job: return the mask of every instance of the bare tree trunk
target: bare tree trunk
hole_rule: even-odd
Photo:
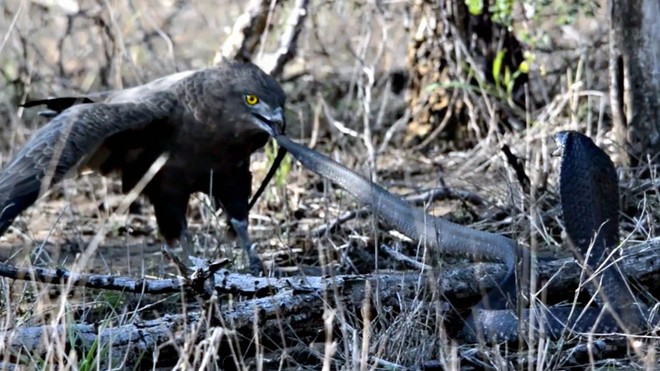
[[[521,44],[507,27],[492,20],[487,0],[481,14],[471,14],[464,1],[440,0],[413,0],[411,10],[411,38],[406,59],[409,73],[408,99],[411,115],[404,141],[407,145],[419,141],[418,148],[422,148],[431,142],[440,143],[452,143],[460,147],[470,142],[476,143],[482,135],[471,133],[468,127],[469,116],[465,101],[470,89],[465,87],[483,84],[497,85],[492,69],[499,54],[503,53],[498,79],[505,70],[514,74],[524,60]],[[510,94],[510,105],[524,107],[524,85],[529,81],[525,71],[515,78]],[[490,120],[484,120],[476,131],[485,132],[491,131]],[[502,123],[515,121],[510,114]]]
[[[611,20],[610,33],[610,70],[612,111],[617,140],[627,154],[625,161],[632,165],[645,162],[649,159],[656,164],[660,163],[660,89],[660,22],[660,3],[656,0],[610,0],[609,6]]]

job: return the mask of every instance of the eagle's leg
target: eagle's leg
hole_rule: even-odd
[[[191,263],[191,257],[195,257],[193,242],[187,230],[187,226],[186,213],[189,195],[177,194],[166,194],[149,190],[148,197],[154,206],[155,214],[160,233],[164,237],[168,247],[173,250],[180,246],[183,251],[183,259],[182,263],[187,267],[182,274],[187,274],[194,264]]]
[[[231,177],[217,173],[214,174],[212,193],[217,205],[221,205],[227,215],[227,219],[231,227],[236,234],[240,244],[248,257],[250,271],[254,274],[258,274],[263,272],[263,264],[250,239],[248,232],[249,199],[251,191],[251,174],[249,170],[249,163],[246,161],[245,163],[232,169]]]
[[[191,257],[196,257],[194,249],[194,245],[192,237],[185,228],[180,234],[178,238],[174,240],[167,240],[168,246],[173,247],[173,248],[179,246],[182,248],[183,256],[187,263],[189,262]]]
[[[229,222],[237,236],[242,247],[248,257],[250,271],[255,275],[263,272],[263,264],[256,251],[256,245],[251,242],[248,232],[248,222],[247,218],[243,219],[230,218]]]

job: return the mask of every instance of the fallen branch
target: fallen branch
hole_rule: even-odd
[[[156,294],[180,292],[185,288],[185,281],[183,278],[161,279],[137,279],[114,275],[90,274],[85,274],[73,273],[67,270],[59,268],[55,269],[36,267],[17,267],[4,263],[0,263],[0,276],[18,280],[22,280],[33,281],[48,284],[65,285],[70,282],[72,286],[81,286],[89,288],[110,290],[135,293]]]
[[[410,257],[392,248],[385,244],[381,244],[380,249],[386,254],[390,256],[397,261],[407,266],[421,271],[426,269],[427,271],[431,269],[431,267]]]
[[[113,327],[102,324],[86,325],[21,327],[0,332],[0,343],[14,352],[28,352],[32,357],[43,355],[55,338],[79,352],[88,352],[93,346],[103,350],[105,367],[152,367],[156,357],[160,367],[172,366],[181,361],[177,348],[182,342],[205,338],[210,328],[224,327],[223,337],[215,344],[219,358],[232,356],[225,344],[228,340],[245,352],[253,346],[255,329],[264,348],[282,349],[281,339],[305,339],[317,336],[320,329],[324,328],[324,313],[327,309],[340,308],[354,314],[347,317],[357,318],[365,298],[377,298],[379,307],[391,308],[392,314],[402,309],[402,303],[411,300],[432,300],[437,297],[438,291],[455,298],[477,295],[505,273],[500,264],[480,264],[461,269],[447,269],[438,283],[431,275],[422,277],[415,273],[325,277],[259,278],[223,271],[214,275],[217,292],[242,294],[257,298],[240,302],[232,302],[231,307],[216,312],[221,316],[211,316],[203,312],[192,312],[187,314],[166,315],[155,320],[138,321]],[[660,272],[660,240],[630,248],[622,262],[622,267],[629,276],[650,287],[657,289]],[[542,280],[549,280],[547,288],[551,294],[559,290],[574,289],[579,285],[580,267],[574,262],[567,259],[539,263],[539,273]],[[46,277],[52,282],[62,283],[65,272],[50,276],[29,271],[13,270],[15,277],[24,279]],[[443,318],[448,306],[444,304],[440,313],[436,318]],[[87,277],[78,277],[80,283],[95,282]],[[145,282],[143,287],[158,287],[154,282]]]
[[[343,307],[352,312],[359,311],[366,287],[373,287],[369,295],[376,296],[386,305],[397,303],[402,296],[411,296],[415,285],[401,284],[401,278],[394,275],[377,276],[356,276],[329,278],[300,278],[278,280],[279,284],[288,283],[288,287],[278,286],[279,291],[267,297],[232,303],[231,307],[222,310],[220,316],[211,318],[211,324],[206,320],[210,315],[202,312],[193,312],[186,314],[166,315],[155,320],[137,321],[113,327],[100,324],[82,324],[50,326],[21,327],[0,332],[0,343],[14,353],[26,352],[34,359],[42,359],[54,341],[65,344],[82,356],[95,348],[102,352],[103,368],[115,367],[130,368],[153,368],[157,351],[159,367],[171,367],[180,361],[178,350],[184,341],[193,341],[205,338],[211,327],[223,327],[225,336],[215,344],[219,359],[231,356],[227,341],[245,351],[253,345],[254,332],[257,328],[262,346],[275,349],[282,346],[281,339],[303,338],[317,335],[319,329],[323,328],[323,312],[328,308]],[[225,284],[247,284],[242,280],[237,282],[232,275],[227,275]],[[254,290],[258,292],[267,279],[259,279]],[[335,304],[332,300],[343,300],[341,304]],[[326,290],[337,294],[326,295]]]
[[[75,274],[63,269],[29,268],[19,268],[0,262],[0,276],[21,280],[26,280],[54,284],[67,284],[70,279],[73,286],[129,292],[155,294],[180,292],[187,289],[185,280],[181,278],[165,279],[134,279],[120,276],[92,274]],[[330,282],[327,278],[306,276],[279,278],[257,277],[250,275],[231,272],[221,268],[214,276],[215,289],[218,294],[232,294],[250,297],[262,297],[291,290],[298,292],[321,292]],[[505,274],[504,266],[497,263],[470,264],[466,267],[444,267],[438,282],[433,281],[433,286],[441,288],[441,292],[451,298],[470,298],[479,296],[485,290],[491,289]],[[626,249],[620,265],[628,277],[650,288],[657,289],[660,285],[660,239],[657,239]],[[550,293],[573,291],[580,285],[581,267],[572,258],[538,262],[538,276],[540,280],[549,282],[545,288]],[[414,284],[419,281],[419,272],[396,274],[376,274],[385,285]],[[337,281],[374,279],[370,276],[358,276],[349,275],[335,277]]]

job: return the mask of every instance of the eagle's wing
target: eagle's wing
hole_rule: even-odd
[[[15,217],[34,202],[42,192],[61,180],[67,173],[74,169],[89,156],[110,136],[128,130],[139,130],[154,122],[160,121],[177,122],[176,116],[180,108],[174,93],[169,91],[152,92],[131,102],[111,103],[92,103],[75,105],[63,111],[38,131],[33,136],[0,173],[0,236],[4,233]]]
[[[80,96],[78,97],[63,97],[49,98],[33,100],[29,100],[22,104],[22,107],[29,108],[42,105],[46,105],[47,109],[37,113],[42,117],[52,118],[56,116],[60,113],[74,105],[88,103],[94,103],[94,101],[88,97],[84,96]]]
[[[124,101],[131,101],[139,97],[150,93],[167,90],[182,80],[187,78],[196,72],[191,70],[168,75],[155,80],[149,83],[126,89],[118,90],[112,90],[97,92],[93,92],[82,95],[33,99],[29,99],[20,106],[27,108],[39,106],[46,106],[47,109],[39,112],[39,115],[49,118],[53,118],[67,109],[75,105],[93,103],[99,103],[103,102],[107,103]]]

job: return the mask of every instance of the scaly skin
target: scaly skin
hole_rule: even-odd
[[[495,290],[476,307],[481,308],[504,308],[506,304],[515,302],[515,269],[517,245],[514,241],[500,235],[474,230],[425,213],[409,204],[409,203],[342,165],[321,154],[295,142],[284,136],[279,136],[275,138],[280,145],[287,150],[308,169],[313,171],[343,188],[351,194],[360,202],[366,205],[377,215],[396,230],[428,248],[436,255],[440,253],[465,256],[478,260],[490,260],[503,262],[507,266],[508,274],[499,284],[501,290]]]
[[[599,303],[609,303],[619,318],[620,325],[628,332],[637,333],[645,327],[646,321],[626,283],[626,279],[615,263],[607,258],[618,245],[619,225],[618,221],[619,205],[618,182],[616,171],[609,157],[587,137],[576,132],[564,131],[556,134],[555,139],[563,153],[561,162],[560,177],[561,202],[565,227],[570,240],[577,249],[576,259],[586,262],[592,273],[606,264],[599,281],[603,289],[598,295],[597,285],[588,285],[589,291]]]
[[[499,342],[506,341],[517,341],[520,329],[518,318],[524,318],[527,325],[531,311],[523,310],[518,317],[511,309],[516,297],[515,265],[518,259],[524,260],[528,258],[528,251],[519,248],[515,242],[500,235],[474,230],[425,213],[409,204],[404,200],[326,156],[294,142],[284,136],[276,136],[279,145],[287,150],[307,168],[345,189],[390,226],[436,253],[445,253],[465,256],[479,260],[492,260],[504,262],[508,269],[507,275],[499,284],[499,290],[494,289],[473,308],[473,313],[466,321],[462,337],[470,342],[485,339]],[[586,255],[591,237],[600,231],[588,262],[594,271],[597,266],[616,244],[618,231],[618,198],[616,176],[613,165],[607,156],[586,137],[576,132],[562,132],[556,137],[563,148],[561,180],[562,203],[569,236],[577,244],[581,254]],[[601,316],[598,308],[580,308],[556,307],[550,309],[536,326],[543,327],[543,332],[551,338],[559,338],[566,330],[608,332],[619,330],[621,322],[609,315]],[[637,331],[644,327],[644,314],[634,306],[634,298],[627,289],[624,278],[615,266],[605,270],[602,281],[605,286],[605,299],[619,309],[617,313],[628,326],[629,330]]]

